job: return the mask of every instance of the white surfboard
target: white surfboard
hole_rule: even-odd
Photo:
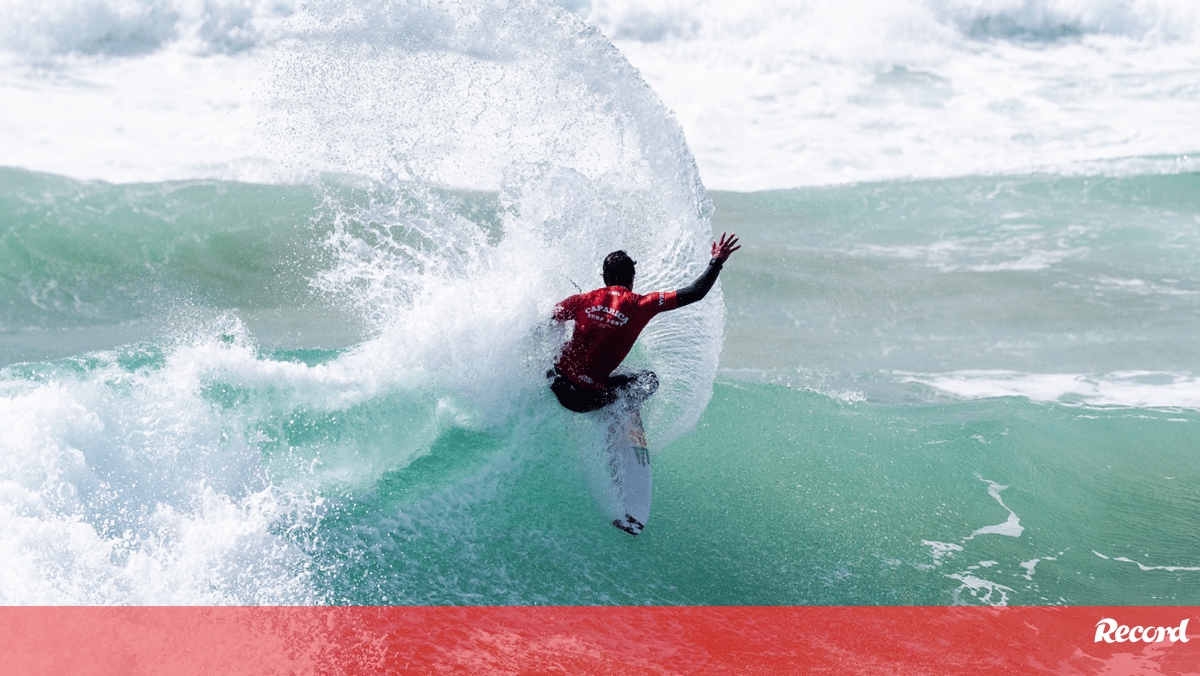
[[[622,515],[612,521],[614,526],[635,536],[643,530],[648,520],[650,512],[652,487],[650,459],[646,446],[644,431],[639,411],[633,409],[619,414],[610,425],[608,432],[609,471],[612,478]]]

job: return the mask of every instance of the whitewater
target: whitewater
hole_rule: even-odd
[[[0,602],[5,604],[742,605],[1199,604],[1200,274],[1200,7],[1183,0],[621,1],[376,2],[13,0],[0,6]],[[651,522],[636,540],[607,525],[602,421],[560,409],[543,376],[565,334],[547,319],[557,300],[600,285],[599,261],[621,247],[640,262],[635,292],[676,289],[695,279],[721,231],[737,232],[743,242],[705,302],[654,319],[626,363],[656,371],[663,385],[643,411],[656,480]]]

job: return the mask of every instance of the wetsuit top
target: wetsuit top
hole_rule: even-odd
[[[612,286],[569,297],[557,305],[554,312],[554,319],[563,322],[574,319],[575,325],[571,339],[564,348],[557,365],[560,371],[570,380],[580,386],[595,390],[603,390],[607,385],[609,375],[619,366],[648,322],[658,313],[675,309],[678,305],[676,292],[657,292],[642,296],[620,286]]]

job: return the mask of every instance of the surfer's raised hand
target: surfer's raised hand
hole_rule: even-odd
[[[740,249],[740,245],[735,246],[738,241],[736,234],[729,235],[727,239],[726,233],[723,232],[719,243],[713,241],[712,248],[712,258],[718,260],[723,263],[734,251]]]
[[[683,307],[703,299],[715,283],[725,260],[735,251],[740,248],[736,234],[728,235],[723,232],[720,241],[712,243],[712,259],[700,276],[690,285],[676,291],[677,307]]]

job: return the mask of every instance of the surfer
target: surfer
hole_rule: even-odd
[[[656,374],[648,370],[636,371],[618,368],[645,326],[658,313],[673,310],[699,301],[704,298],[715,283],[724,263],[733,252],[739,249],[736,234],[728,236],[723,233],[719,242],[712,242],[712,257],[706,269],[692,284],[678,290],[640,295],[632,292],[636,262],[623,251],[614,251],[605,258],[602,271],[605,287],[572,296],[562,301],[555,308],[553,317],[557,322],[575,321],[574,331],[554,367],[547,375],[552,380],[550,388],[564,407],[575,412],[590,412],[609,406],[619,399],[629,406],[638,406],[656,391],[659,384]]]

